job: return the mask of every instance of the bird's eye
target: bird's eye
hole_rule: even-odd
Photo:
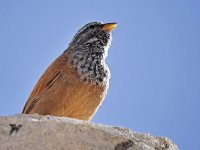
[[[91,24],[90,29],[94,29],[94,25],[92,25]]]
[[[91,43],[85,43],[86,48],[87,47],[91,46]]]

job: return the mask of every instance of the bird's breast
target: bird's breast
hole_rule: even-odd
[[[72,67],[70,67],[63,72],[58,80],[58,84],[53,86],[52,89],[48,92],[53,94],[49,94],[49,99],[52,99],[52,103],[50,107],[53,107],[49,109],[51,112],[46,113],[49,114],[55,113],[52,115],[64,116],[85,120],[90,120],[102,102],[104,98],[108,88],[108,81],[104,86],[100,85],[93,84],[80,78],[78,72]],[[55,97],[60,101],[58,102],[55,101],[51,98],[56,98]]]
[[[76,54],[72,56],[73,67],[77,70],[77,72],[81,79],[88,82],[89,83],[103,86],[107,84],[108,81],[109,83],[110,73],[109,69],[107,66],[105,62],[104,56],[102,55],[96,55],[95,53],[91,54],[76,53]]]

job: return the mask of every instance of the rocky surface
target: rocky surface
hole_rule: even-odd
[[[99,124],[95,124],[87,122],[74,119],[58,117],[49,116],[29,115],[15,115],[13,116],[7,116],[9,117],[1,116],[0,119],[0,150],[178,150],[177,146],[169,139],[165,137],[156,137],[149,134],[145,134],[137,133],[128,129],[123,128],[119,127],[113,127]]]

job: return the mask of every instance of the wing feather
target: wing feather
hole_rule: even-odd
[[[65,53],[64,53],[58,57],[47,69],[40,78],[39,80],[35,86],[26,103],[23,109],[22,113],[26,113],[26,114],[30,113],[32,109],[36,106],[38,101],[40,101],[41,97],[52,87],[64,70],[66,68],[64,68],[66,64],[68,59]]]

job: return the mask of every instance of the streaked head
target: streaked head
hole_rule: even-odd
[[[69,47],[80,51],[95,52],[100,52],[104,53],[106,48],[108,47],[111,41],[112,37],[111,32],[117,25],[116,23],[107,23],[95,22],[91,22],[82,27],[75,35],[70,44]]]

